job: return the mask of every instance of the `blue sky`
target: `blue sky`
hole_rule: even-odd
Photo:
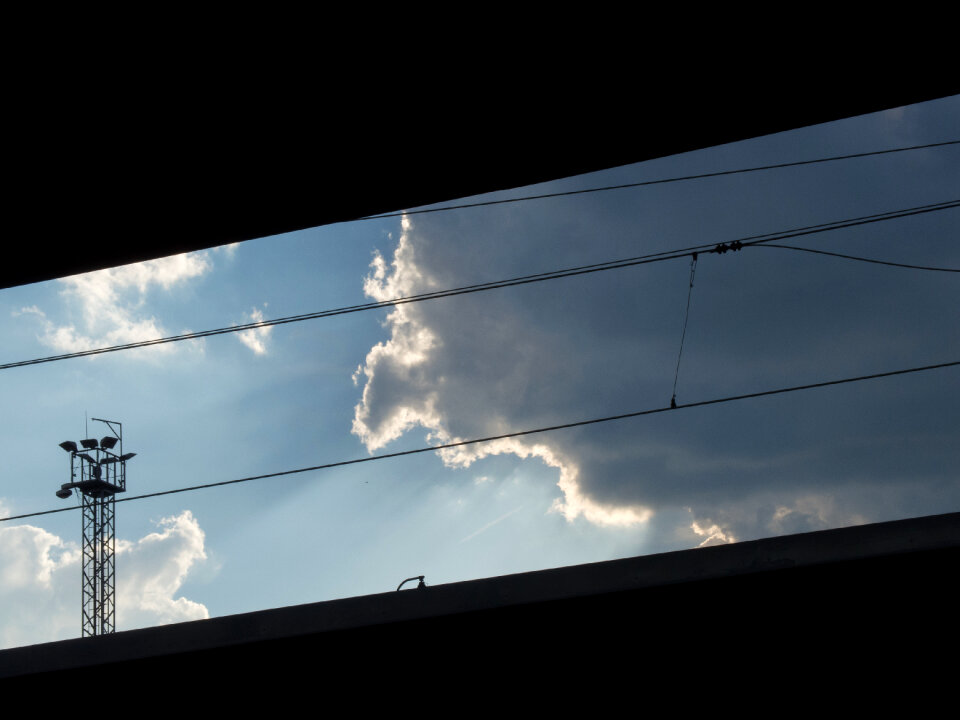
[[[391,590],[406,577],[422,574],[433,584],[960,509],[956,368],[917,375],[681,411],[477,446],[118,504],[118,630]],[[56,444],[85,437],[84,414],[123,421],[130,495],[164,490],[667,405],[671,395],[689,280],[689,260],[680,260],[151,348],[2,371],[0,516],[59,507],[54,491],[68,479],[68,457]],[[336,225],[0,292],[0,362],[288,315],[667,250],[960,198],[960,148],[953,146],[834,163],[563,198]],[[958,359],[958,275],[897,269],[783,250],[756,249],[699,258],[677,391],[680,403]],[[960,98],[956,97],[494,195],[504,197],[629,182],[959,139]],[[0,524],[0,648],[79,635],[78,511]],[[959,267],[960,212],[948,211],[796,239],[791,244],[906,263]],[[397,153],[397,177],[416,164],[416,154]]]

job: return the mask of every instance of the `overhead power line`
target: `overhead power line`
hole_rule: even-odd
[[[960,140],[902,147],[883,150],[789,162],[730,170],[696,174],[575,190],[557,192],[494,200],[472,202],[433,208],[415,209],[398,212],[367,216],[358,219],[363,220],[383,219],[410,215],[425,214],[538,200],[650,186],[778,169],[890,154],[960,144]]]
[[[941,272],[960,273],[960,268],[951,268],[908,264],[850,255],[815,249],[775,244],[763,244],[756,247],[783,249],[811,253],[857,261],[901,268],[928,271]]]
[[[556,425],[449,443],[341,461],[282,471],[119,498],[115,502],[132,501],[238,484],[242,483],[389,459],[518,437],[567,429],[686,409],[814,389],[946,368],[960,365],[960,360],[941,363],[807,384],[767,390],[694,402],[634,411],[616,415],[576,421]],[[50,510],[21,514],[0,518],[1,522],[40,516],[69,511],[77,508],[58,508]]]
[[[858,226],[960,207],[960,199],[797,228],[790,230],[744,237],[728,243],[712,243],[615,260],[447,289],[398,298],[324,310],[244,324],[80,351],[0,364],[0,370],[77,358],[245,331],[253,329],[385,308],[406,304],[491,290],[653,263],[692,256],[696,252],[724,251],[719,248],[739,248],[818,233]]]
[[[691,300],[698,254],[694,253],[691,260],[690,274],[688,291],[688,295],[686,307],[676,368],[671,401],[671,407],[677,407],[676,402],[676,390],[678,381],[680,365],[690,311]]]

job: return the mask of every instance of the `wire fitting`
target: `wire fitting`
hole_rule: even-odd
[[[741,241],[737,240],[728,244],[726,243],[721,243],[709,252],[720,254],[724,254],[728,251],[739,251],[743,246]]]
[[[398,593],[400,591],[404,584],[413,580],[419,580],[417,587],[417,589],[425,589],[426,585],[424,581],[425,576],[421,575],[409,578],[400,583],[400,584],[397,588]]]

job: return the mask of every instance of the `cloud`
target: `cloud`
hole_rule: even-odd
[[[41,318],[46,318],[45,314],[39,307],[35,306],[22,307],[19,311],[15,310],[11,311],[11,316],[16,317],[24,315],[35,315]]]
[[[144,537],[135,543],[125,542],[118,549],[117,559],[118,589],[117,594],[118,626],[129,628],[209,618],[209,612],[204,605],[176,595],[187,578],[192,568],[207,559],[204,547],[205,536],[197,521],[188,509],[179,515],[161,519],[158,524],[160,530]]]
[[[484,416],[480,410],[486,403],[476,405],[478,412],[470,419],[461,412],[470,404],[458,368],[468,361],[465,355],[472,354],[469,347],[453,347],[441,338],[454,339],[453,334],[432,327],[430,310],[434,305],[407,304],[394,307],[384,322],[391,332],[391,338],[374,346],[354,376],[355,383],[362,374],[365,379],[361,401],[356,405],[352,430],[372,453],[416,426],[426,428],[428,440],[442,445],[466,439],[454,434],[451,427],[457,424],[473,428],[472,435],[496,435],[508,426],[494,414]],[[484,457],[510,453],[522,458],[536,458],[559,471],[558,485],[563,493],[551,509],[572,520],[580,516],[600,525],[630,525],[646,521],[650,516],[650,510],[635,503],[616,506],[599,502],[580,491],[577,464],[551,443],[509,438],[479,445],[474,445],[438,451],[446,466],[465,468]],[[377,253],[363,287],[367,295],[377,300],[385,300],[435,289],[439,283],[417,260],[411,221],[404,217],[401,236],[390,265]],[[485,358],[494,347],[477,349]]]
[[[647,526],[657,512],[690,518],[677,535],[709,544],[933,513],[960,506],[960,490],[950,479],[960,458],[948,438],[960,430],[950,402],[955,375],[880,382],[725,404],[460,447],[438,453],[446,466],[465,469],[492,456],[511,454],[556,470],[558,494],[550,509],[572,522],[581,519],[602,526]],[[412,432],[441,444],[669,405],[689,282],[689,260],[684,260],[395,307],[383,319],[387,337],[369,349],[353,377],[361,391],[351,428],[371,453]],[[920,274],[883,273],[868,265],[835,263],[783,253],[748,252],[700,257],[679,379],[678,402],[690,402],[930,362],[960,352],[960,339],[942,334],[942,312],[955,290]],[[787,185],[757,183],[750,206],[767,201],[778,210],[773,218],[741,208],[743,189],[738,183],[694,204],[674,190],[662,189],[620,201],[610,195],[540,214],[506,206],[485,211],[482,223],[465,213],[404,218],[393,256],[375,255],[363,284],[366,294],[376,301],[688,245],[705,234],[725,240],[821,219],[808,208],[809,194],[792,196]],[[869,253],[881,256],[900,246],[901,234],[891,225],[871,228]],[[846,206],[827,208],[828,220],[860,212],[855,184],[827,189],[833,202],[847,192]],[[644,222],[659,229],[660,238],[646,239]],[[804,221],[784,221],[789,208]],[[935,233],[931,241],[950,251]],[[481,465],[474,475],[491,473]]]
[[[239,242],[235,242],[211,248],[214,253],[222,253],[229,259],[234,259],[237,250],[241,243]]]
[[[0,621],[0,647],[13,647],[79,636],[79,585],[81,581],[81,552],[76,542],[64,540],[37,526],[19,525],[0,528],[0,603],[4,609]],[[205,559],[204,534],[190,511],[184,511],[180,515],[162,519],[158,524],[160,529],[135,542],[118,540],[116,555],[117,571],[117,629],[121,630],[210,617],[206,606],[177,595],[192,569]]]
[[[779,535],[795,534],[863,524],[869,522],[868,513],[875,508],[864,504],[862,492],[854,492],[848,487],[841,487],[828,492],[787,495],[775,492],[757,493],[736,502],[718,502],[700,510],[689,508],[696,518],[690,527],[696,534],[705,538],[701,546]],[[898,498],[893,502],[907,508],[903,498]],[[741,536],[734,537],[729,528],[737,528]],[[897,492],[909,492],[908,488],[901,488]]]
[[[80,551],[76,544],[67,542],[40,528],[24,525],[0,528],[0,605],[3,609],[0,628],[0,647],[13,647],[79,635],[78,618]]]
[[[274,326],[260,326],[234,333],[238,340],[240,341],[257,355],[265,355],[267,352],[267,343]],[[263,322],[263,314],[261,310],[254,307],[247,317],[247,323],[258,323]]]
[[[736,542],[736,538],[731,534],[725,532],[721,526],[714,524],[704,527],[699,522],[695,521],[691,524],[691,528],[695,534],[704,538],[704,540],[698,544],[698,547],[705,547],[715,545],[726,544]]]
[[[60,325],[37,307],[23,308],[20,313],[32,313],[42,320],[44,330],[39,339],[44,344],[60,352],[71,353],[99,347],[132,343],[159,338],[172,334],[153,316],[145,310],[148,293],[155,288],[168,291],[209,272],[212,267],[207,252],[194,252],[69,277],[58,280],[62,288],[61,293],[74,320]],[[152,353],[170,354],[176,351],[175,344],[165,344],[152,347]]]

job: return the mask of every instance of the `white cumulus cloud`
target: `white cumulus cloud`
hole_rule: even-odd
[[[205,536],[197,521],[188,509],[178,515],[159,520],[159,530],[146,536],[135,542],[125,542],[118,549],[117,563],[118,569],[118,627],[129,628],[209,618],[209,612],[205,606],[177,594],[194,566],[206,560],[204,545]]]
[[[210,271],[212,265],[206,252],[194,252],[102,270],[60,279],[61,291],[71,317],[71,322],[58,323],[38,307],[23,308],[20,314],[31,313],[42,320],[41,342],[58,351],[68,353],[100,347],[140,342],[173,334],[145,308],[148,295],[154,288],[169,291]],[[175,351],[175,344],[165,344],[153,347],[153,352],[170,353]]]
[[[79,590],[81,579],[81,553],[77,543],[65,540],[41,528],[29,525],[0,527],[0,647],[13,647],[79,636]],[[158,530],[136,541],[118,540],[116,552],[117,577],[116,606],[118,630],[206,618],[210,615],[204,605],[177,595],[192,568],[205,560],[204,535],[197,521],[188,510],[179,515],[161,519]]]

